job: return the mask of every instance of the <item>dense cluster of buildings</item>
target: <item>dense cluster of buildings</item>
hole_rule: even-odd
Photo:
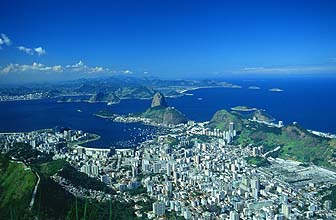
[[[203,124],[201,125],[203,126],[196,126],[194,121],[193,123],[189,123],[189,125],[193,125],[192,128],[191,130],[190,128],[190,133],[195,134],[221,138],[221,139],[226,141],[226,143],[231,143],[234,138],[237,134],[234,123],[232,122],[229,123],[229,129],[226,131],[221,131],[221,130],[216,128],[214,129],[205,128]]]
[[[146,176],[142,181],[151,197],[157,199],[153,206],[153,212],[148,214],[148,218],[159,218],[172,211],[187,219],[275,219],[328,219],[335,215],[331,210],[331,200],[321,201],[321,196],[317,196],[317,192],[336,183],[336,177],[335,173],[317,167],[304,168],[306,173],[302,177],[298,174],[296,179],[291,179],[286,182],[282,177],[286,176],[285,172],[277,173],[277,170],[259,168],[248,164],[244,158],[254,156],[262,156],[264,152],[263,147],[250,147],[234,146],[222,141],[223,137],[219,133],[219,138],[214,138],[207,142],[199,142],[197,138],[193,139],[195,145],[191,148],[173,148],[161,140],[150,144],[140,149],[142,157],[140,171]],[[311,180],[302,185],[290,184],[303,181],[309,176]],[[185,139],[185,133],[179,133],[181,139]],[[289,174],[296,171],[286,170]],[[288,162],[282,161],[282,167]],[[279,164],[280,159],[273,163]],[[211,137],[213,133],[208,133]]]
[[[336,184],[336,173],[314,166],[303,167],[297,162],[268,158],[271,165],[267,167],[257,167],[248,163],[246,157],[266,157],[263,146],[240,146],[232,145],[232,141],[237,135],[234,123],[230,123],[227,131],[213,130],[206,128],[204,123],[189,122],[185,125],[180,125],[170,129],[168,133],[144,142],[136,149],[99,149],[77,146],[67,147],[71,143],[84,140],[92,136],[81,131],[71,131],[55,132],[49,130],[25,133],[0,134],[0,141],[4,151],[9,149],[15,142],[22,142],[29,143],[35,149],[45,152],[52,152],[55,159],[65,159],[78,170],[105,183],[118,193],[112,198],[124,201],[152,201],[152,209],[141,213],[137,212],[137,215],[151,219],[164,219],[171,213],[188,220],[199,219],[209,220],[224,219],[228,220],[249,219],[279,220],[286,219],[333,219],[336,215],[332,209],[332,200],[322,200],[323,196],[320,192]],[[87,194],[92,198],[100,201],[112,197],[101,192],[92,191],[88,194],[86,190],[73,186],[64,179],[58,176],[53,176],[54,180],[74,195],[81,197]],[[138,189],[143,189],[141,194],[132,195],[128,192]]]
[[[39,92],[35,92],[37,93],[32,93],[20,95],[4,95],[0,96],[0,101],[12,101],[29,100],[42,99],[45,95],[46,94]]]
[[[68,130],[60,131],[53,129],[46,129],[30,132],[6,133],[0,133],[0,137],[1,151],[5,152],[12,148],[15,143],[24,143],[28,144],[32,146],[32,148],[45,153],[62,154],[66,153],[69,145],[74,145],[78,143],[89,141],[93,138],[96,138],[96,135],[89,134],[84,132],[80,130]]]

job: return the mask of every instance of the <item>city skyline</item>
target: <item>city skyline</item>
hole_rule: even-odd
[[[336,219],[336,102],[336,9],[336,0],[66,0],[2,0],[0,20],[0,219],[23,220],[98,220],[183,220],[267,220]]]

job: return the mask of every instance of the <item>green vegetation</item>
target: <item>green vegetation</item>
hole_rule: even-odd
[[[165,142],[169,144],[169,146],[174,147],[178,145],[180,143],[178,139],[177,138],[169,137],[167,138],[166,138]]]
[[[21,219],[25,218],[30,215],[27,212],[31,198],[32,192],[37,180],[37,178],[33,172],[24,163],[20,162],[9,161],[7,158],[0,156],[0,219]]]
[[[336,209],[336,186],[334,186],[330,187],[330,188],[325,191],[327,191],[327,195],[324,196],[322,200],[323,201],[327,200],[331,200],[332,202],[332,207],[330,208],[335,209]]]
[[[93,178],[89,177],[87,174],[79,172],[73,167],[67,163],[66,163],[60,171],[58,172],[59,176],[60,176],[70,181],[73,185],[83,187],[83,188],[96,190],[104,192],[111,194],[112,194],[116,193],[112,189],[108,187],[102,182]]]
[[[242,129],[243,122],[241,117],[237,113],[233,112],[229,112],[225,110],[220,110],[216,112],[210,121],[209,125],[207,126],[213,129],[216,128],[222,130],[222,131],[230,129],[229,128],[230,121],[231,123],[232,121],[235,125],[235,129],[238,131],[241,131]]]
[[[51,179],[50,179],[48,175],[43,175],[45,174],[40,173],[40,177],[41,179],[39,187],[37,192],[36,199],[33,209],[33,213],[40,219],[63,219],[67,216],[69,211],[72,208],[75,201],[75,197],[65,190],[59,185]]]
[[[174,108],[170,107],[165,108],[163,107],[156,107],[154,108],[150,108],[145,112],[141,114],[142,117],[151,119],[157,123],[168,124],[178,124],[185,123],[187,122],[187,118],[180,112]]]
[[[90,97],[88,101],[89,102],[104,102],[115,103],[119,103],[121,99],[147,99],[151,98],[155,94],[154,90],[146,86],[135,85],[133,86],[122,86],[118,85],[114,88],[107,88],[109,89],[103,87],[101,88],[96,88],[95,90],[95,94]],[[97,93],[97,89],[100,91],[98,92]]]
[[[329,141],[329,145],[334,149],[336,149],[336,139],[332,139]]]
[[[37,194],[37,200],[34,206],[34,213],[41,219],[66,219],[73,220],[81,219],[85,220],[106,219],[111,219],[115,220],[120,219],[134,219],[133,208],[132,209],[133,204],[126,204],[115,201],[104,202],[100,203],[94,200],[82,199],[76,198],[65,190],[59,185],[49,178],[50,175],[54,175],[56,173],[66,178],[75,185],[87,188],[111,192],[113,193],[114,191],[101,182],[77,171],[62,159],[41,164],[35,165],[34,168],[39,172],[41,179]]]
[[[273,149],[279,146],[279,142],[278,138],[282,133],[281,129],[272,127],[269,127],[266,125],[255,122],[245,121],[244,126],[240,134],[236,140],[235,141],[236,144],[240,144],[244,146],[251,144],[255,146],[259,146],[263,145],[266,151],[268,151]]]
[[[183,216],[179,215],[174,211],[171,211],[166,214],[166,218],[170,220],[185,220],[185,218]]]
[[[38,154],[26,144],[19,144],[15,148],[19,150],[16,154],[14,150],[3,156],[0,155],[0,219],[23,220],[44,219],[57,220],[59,219],[80,220],[112,219],[110,220],[127,219],[135,219],[133,207],[134,203],[123,203],[113,200],[105,202],[98,202],[95,200],[76,198],[51,179],[50,176],[57,174],[68,179],[73,185],[96,190],[104,191],[108,193],[114,193],[114,191],[98,180],[89,177],[85,174],[79,172],[63,160],[49,161],[46,162],[47,156],[42,160],[37,159],[38,156],[43,157],[44,155]],[[31,211],[28,209],[32,194],[37,178],[33,171],[39,173],[40,179],[34,205]],[[9,160],[9,156],[31,162],[28,168],[24,163]],[[144,190],[140,189],[131,193],[140,193]],[[23,150],[28,155],[24,157]]]
[[[147,99],[152,98],[155,93],[155,91],[145,86],[137,86],[133,87],[121,87],[117,89],[115,93],[118,97],[126,99],[132,98],[131,99],[137,98],[142,99]]]
[[[146,188],[143,186],[141,186],[135,189],[130,190],[126,191],[130,194],[128,195],[133,195],[131,196],[136,195],[142,194],[147,192]]]
[[[15,143],[13,147],[7,152],[5,156],[9,158],[15,158],[16,160],[23,161],[31,163],[43,162],[47,161],[51,159],[52,155],[48,155],[34,149],[32,149],[32,146],[28,144],[18,142],[20,143]]]
[[[215,113],[208,126],[211,128],[217,128],[223,130],[227,130],[230,122],[234,122],[239,136],[234,140],[233,144],[239,144],[243,146],[251,145],[256,146],[263,146],[266,151],[270,151],[280,146],[280,150],[267,155],[274,157],[280,157],[284,159],[291,159],[307,163],[311,163],[331,169],[336,169],[335,165],[336,153],[336,141],[314,135],[309,132],[305,129],[298,125],[291,125],[280,128],[274,127],[270,127],[266,125],[246,120],[238,114],[233,112],[229,112],[225,110],[220,110]]]
[[[254,157],[248,157],[244,159],[250,164],[254,165],[258,167],[262,167],[270,165],[270,162],[266,159],[262,157],[258,156]]]
[[[51,161],[44,163],[34,165],[34,168],[41,174],[48,177],[48,176],[52,176],[62,169],[65,166],[66,162],[65,160],[53,160],[55,161]]]
[[[258,110],[254,111],[252,113],[247,115],[248,116],[246,117],[251,119],[256,118],[257,120],[267,122],[271,122],[275,120],[272,116],[261,110]]]
[[[76,198],[63,189],[56,183],[49,179],[44,179],[39,190],[37,197],[39,198],[38,202],[34,208],[39,219],[61,219],[78,220],[76,219],[85,220],[108,219],[114,220],[123,219],[134,219],[133,208],[133,204],[127,204],[118,202],[113,200],[106,202],[102,202],[100,203],[94,200],[82,199]]]
[[[251,144],[255,146],[264,146],[265,150],[268,151],[272,150],[279,146],[281,147],[279,152],[273,153],[273,156],[278,156],[285,159],[292,159],[303,162],[311,162],[315,164],[329,168],[336,169],[329,161],[334,159],[333,153],[334,151],[331,145],[329,145],[329,140],[325,138],[319,137],[310,133],[298,125],[291,125],[281,128],[271,128],[265,125],[249,122],[245,126],[241,133],[235,142],[238,144],[246,145]]]
[[[28,87],[12,87],[8,88],[2,87],[0,89],[0,95],[23,95],[35,93],[43,93],[43,97],[48,98],[52,98],[62,96],[87,96],[101,92],[106,94],[113,93],[122,99],[125,98],[151,98],[154,94],[156,89],[162,91],[166,95],[182,95],[178,91],[198,88],[203,87],[216,87],[239,88],[241,87],[230,83],[213,80],[164,80],[148,77],[112,76],[107,78],[97,79],[98,78],[93,79],[77,80],[69,82],[55,84],[32,85]]]
[[[151,211],[152,211],[152,205],[155,201],[156,200],[152,199],[147,195],[144,196],[145,200],[146,201],[142,200],[138,201],[135,203],[142,208],[138,209],[138,211],[144,215],[142,217],[138,218],[135,219],[142,220],[146,220],[148,219],[146,214],[143,213],[145,213]]]

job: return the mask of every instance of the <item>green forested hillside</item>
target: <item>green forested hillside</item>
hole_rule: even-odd
[[[11,216],[16,217],[24,217],[27,209],[28,209],[34,187],[36,183],[37,179],[33,171],[24,164],[20,162],[9,161],[9,160],[1,156],[0,157],[0,219],[6,219]]]
[[[303,162],[313,163],[331,169],[336,169],[335,163],[336,149],[336,141],[326,138],[317,136],[309,132],[304,128],[299,125],[288,125],[281,128],[273,127],[244,119],[243,117],[225,110],[221,110],[216,112],[209,124],[209,127],[214,128],[218,128],[222,130],[227,130],[230,122],[234,122],[239,135],[234,139],[234,144],[239,144],[245,146],[249,145],[258,146],[263,146],[266,152],[279,147],[281,148],[276,152],[272,153],[272,156],[280,157],[286,159],[291,159]]]
[[[282,128],[270,128],[265,125],[258,124],[250,122],[246,124],[241,133],[236,140],[236,143],[244,145],[251,144],[264,147],[267,152],[274,149],[277,147],[281,147],[277,154],[280,157],[286,159],[292,159],[303,162],[311,162],[317,165],[333,168],[332,162],[334,159],[334,152],[335,148],[331,146],[329,140],[312,134],[303,128],[297,125],[289,125]]]
[[[187,119],[181,112],[174,108],[170,107],[165,107],[167,108],[161,107],[157,107],[153,108],[150,108],[145,112],[140,115],[143,117],[148,118],[158,123],[169,124],[177,124],[186,123],[187,121]]]
[[[224,131],[229,129],[229,123],[232,122],[235,124],[235,128],[237,131],[241,131],[243,126],[243,119],[240,115],[235,113],[236,112],[229,112],[223,109],[216,112],[213,116],[208,126],[211,128],[217,128]]]
[[[80,186],[88,189],[101,190],[110,193],[114,193],[114,191],[101,182],[77,171],[64,160],[48,161],[45,160],[41,161],[34,158],[37,154],[29,152],[29,146],[20,143],[6,156],[0,154],[0,220],[74,220],[88,220],[105,219],[109,220],[130,219],[136,219],[134,214],[133,203],[123,203],[113,199],[106,202],[100,202],[90,199],[77,198],[75,197],[50,178],[50,176],[57,174],[66,178],[75,186]],[[22,159],[27,160],[27,157],[22,157],[21,153],[14,153],[15,149],[19,150],[24,148],[28,156],[30,162],[27,166],[21,162],[12,161],[8,156],[9,155]],[[30,211],[29,207],[35,184],[37,183],[37,177],[35,171],[40,177],[40,183],[39,183],[34,205]]]

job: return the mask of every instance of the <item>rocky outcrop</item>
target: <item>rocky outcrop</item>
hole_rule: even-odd
[[[159,92],[157,92],[154,96],[152,102],[151,107],[147,109],[148,110],[140,115],[143,117],[148,118],[156,122],[156,123],[165,124],[172,124],[176,125],[177,124],[185,123],[188,121],[187,120],[186,116],[176,109],[172,107],[168,107],[168,105],[163,94]]]
[[[142,117],[148,118],[152,120],[157,123],[164,124],[171,124],[175,125],[185,123],[187,122],[187,120],[186,116],[179,111],[174,108],[170,107],[162,108],[156,107],[154,108],[149,108],[146,112],[142,113]]]
[[[275,120],[272,116],[268,115],[266,112],[259,110],[257,110],[253,112],[250,118],[253,119],[254,117],[258,120],[260,121],[271,122]]]
[[[168,107],[167,103],[163,94],[159,92],[157,92],[154,96],[151,104],[151,108],[162,107],[164,108]]]

